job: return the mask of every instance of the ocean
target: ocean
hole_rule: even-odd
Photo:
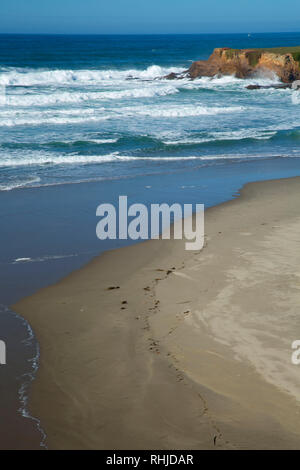
[[[207,59],[215,47],[251,48],[300,45],[300,33],[276,34],[101,36],[44,36],[0,35],[0,213],[1,217],[0,246],[0,339],[5,339],[7,346],[7,365],[0,367],[2,405],[0,409],[0,448],[36,448],[46,443],[41,422],[31,417],[27,407],[29,385],[37,369],[39,354],[37,341],[28,324],[9,309],[10,304],[40,288],[55,282],[105,250],[122,246],[126,241],[99,241],[95,236],[97,204],[117,201],[119,195],[127,195],[131,202],[156,203],[203,203],[208,207],[232,198],[243,184],[249,181],[300,175],[300,93],[289,89],[246,90],[248,84],[270,84],[279,82],[275,75],[259,76],[246,80],[229,77],[171,80],[163,78],[171,72],[183,72],[197,59]]]
[[[233,77],[203,78],[191,82],[187,79],[170,81],[162,78],[169,73],[185,71],[194,60],[207,58],[216,46],[241,47],[255,47],[300,44],[300,35],[287,35],[181,36],[76,36],[0,36],[0,84],[1,88],[0,143],[0,190],[105,180],[116,178],[130,178],[148,173],[162,173],[187,168],[212,165],[250,158],[299,157],[299,95],[289,90],[262,90],[253,92],[244,88],[247,83],[269,84],[277,81],[275,76],[260,77],[245,81]]]

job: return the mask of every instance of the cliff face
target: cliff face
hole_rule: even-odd
[[[197,61],[193,63],[187,72],[191,78],[196,78],[204,76],[213,76],[218,74],[227,75],[234,75],[239,78],[245,78],[253,76],[258,73],[265,73],[268,71],[275,72],[284,83],[290,83],[296,80],[300,79],[300,47],[292,48],[262,49],[247,49],[241,50],[225,48],[216,48],[207,61]]]

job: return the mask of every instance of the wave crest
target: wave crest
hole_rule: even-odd
[[[122,70],[115,70],[111,69],[105,70],[44,70],[40,69],[36,70],[28,69],[15,69],[0,73],[0,85],[11,86],[67,85],[82,84],[98,84],[104,81],[120,81],[133,79],[150,80],[161,78],[170,73],[181,73],[185,69],[177,67],[162,67],[158,65],[153,65],[143,70],[134,69]]]

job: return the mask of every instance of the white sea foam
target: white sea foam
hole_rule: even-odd
[[[267,130],[253,129],[240,129],[242,130],[234,131],[224,131],[218,132],[213,134],[213,137],[218,140],[239,140],[253,138],[251,139],[262,140],[267,140],[271,139],[275,134],[276,136],[276,131]]]
[[[31,259],[33,258],[27,257],[23,257],[19,258],[16,258],[13,263],[26,262],[33,260]]]
[[[187,89],[208,88],[222,87],[225,86],[236,84],[240,85],[241,83],[242,85],[242,80],[235,77],[235,76],[227,75],[229,76],[211,77],[203,77],[196,79],[192,81],[188,81],[182,86]]]
[[[300,103],[300,92],[298,91],[294,91],[291,96],[292,104],[297,105],[299,105]]]
[[[104,81],[113,81],[133,79],[150,80],[162,77],[172,72],[179,73],[183,72],[184,68],[172,67],[161,67],[157,65],[153,65],[143,70],[134,69],[124,70],[50,70],[14,69],[0,74],[0,85],[21,86],[62,85],[89,84],[98,84]]]
[[[36,176],[32,176],[34,177],[16,179],[15,181],[11,181],[9,180],[4,183],[0,183],[0,191],[9,191],[14,189],[29,186],[27,185],[32,185],[41,181],[40,177]],[[0,166],[1,168],[1,164],[0,162]]]
[[[237,113],[248,109],[243,106],[232,106],[224,107],[180,104],[176,105],[166,104],[158,105],[126,106],[112,107],[108,109],[102,107],[98,108],[76,109],[65,109],[27,110],[4,110],[0,116],[0,126],[4,127],[46,125],[52,124],[57,125],[77,124],[94,121],[98,122],[110,119],[122,119],[129,117],[142,116],[156,118],[171,118],[182,117],[205,116],[211,116],[221,114]]]
[[[17,258],[12,261],[12,264],[22,263],[26,263],[28,262],[32,263],[37,262],[41,262],[55,260],[63,259],[67,258],[74,257],[78,256],[78,254],[71,254],[67,255],[46,255],[39,257],[36,258],[26,257]]]
[[[29,126],[47,125],[51,124],[58,125],[81,124],[79,123],[90,122],[94,121],[97,122],[104,121],[112,117],[108,115],[97,115],[95,116],[91,115],[80,117],[73,117],[68,116],[64,117],[48,116],[49,113],[42,114],[41,112],[40,116],[33,119],[31,117],[25,118],[25,117],[9,119],[0,119],[0,127]],[[68,113],[63,112],[67,115]]]
[[[117,100],[132,98],[138,99],[141,98],[149,98],[157,96],[165,96],[175,94],[179,92],[177,88],[170,86],[154,86],[150,87],[144,87],[113,91],[81,92],[60,92],[49,94],[6,95],[6,106],[22,107],[41,106],[50,106],[64,104],[70,104],[102,101]]]
[[[45,116],[49,117],[68,116],[81,116],[94,115],[97,111],[97,113],[105,111],[105,107],[89,108],[75,108],[71,108],[53,109],[43,109],[41,110],[33,108],[33,109],[22,108],[16,109],[7,109],[1,110],[0,116],[3,118],[19,118],[20,116],[33,118],[35,117],[39,119]]]
[[[268,77],[262,76],[258,76],[248,79],[242,79],[238,78],[233,75],[229,75],[210,77],[203,77],[190,81],[183,82],[181,87],[180,81],[176,81],[176,86],[186,89],[215,89],[222,88],[229,89],[233,87],[236,88],[246,89],[246,85],[253,85],[255,84],[264,86],[281,83],[276,74],[271,75],[273,76]]]
[[[1,120],[0,118],[0,122],[4,122],[10,119],[16,119],[16,122],[30,121],[35,118],[37,121],[42,122],[44,118],[48,121],[49,118],[55,118],[64,117],[67,119],[69,118],[80,117],[88,120],[90,116],[101,115],[107,110],[103,107],[99,107],[97,108],[73,108],[51,109],[45,109],[39,110],[34,108],[32,109],[25,108],[25,109],[20,108],[18,109],[10,109],[2,110],[0,114]]]
[[[166,145],[181,145],[188,144],[186,145],[200,144],[208,142],[215,140],[216,139],[204,138],[194,139],[190,139],[186,138],[188,139],[169,140],[165,140],[162,142]]]
[[[201,138],[197,139],[193,138],[180,138],[172,140],[164,140],[163,143],[167,145],[181,145],[188,144],[186,145],[198,144],[221,141],[226,140],[240,140],[247,139],[251,138],[257,140],[267,140],[271,139],[275,134],[276,136],[276,131],[267,130],[251,129],[242,129],[237,131],[221,131],[209,133],[206,137]]]
[[[129,115],[132,114],[137,114],[145,116],[149,116],[154,118],[167,117],[165,118],[172,117],[170,118],[208,115],[214,115],[221,114],[243,112],[246,108],[243,106],[238,106],[218,107],[214,106],[210,107],[208,106],[186,105],[171,105],[167,107],[157,106],[153,106],[149,107],[145,106],[142,108],[123,108],[123,112]]]
[[[112,162],[118,159],[118,152],[105,155],[70,155],[58,156],[54,154],[43,152],[30,152],[30,156],[26,156],[21,158],[16,157],[10,158],[0,158],[0,167],[11,167],[34,166],[45,165],[49,164],[56,165],[75,165],[80,164],[99,163]]]
[[[117,141],[120,139],[116,138],[114,139],[86,139],[90,142],[98,144],[107,144],[119,142]]]
[[[31,415],[28,408],[28,392],[30,385],[35,378],[36,373],[38,369],[40,356],[39,345],[35,339],[33,331],[28,322],[13,311],[9,309],[4,305],[0,305],[0,309],[10,315],[18,319],[22,325],[25,325],[27,335],[20,342],[25,346],[22,349],[22,355],[28,355],[26,350],[29,345],[30,349],[30,353],[34,355],[26,359],[28,366],[22,375],[16,378],[19,385],[18,393],[19,403],[19,407],[18,411],[23,417],[31,420],[35,425],[40,435],[40,447],[47,448],[46,441],[46,434],[42,427],[39,419]]]
[[[239,155],[235,156],[222,155],[212,156],[199,155],[183,156],[163,156],[165,157],[157,156],[137,156],[121,155],[117,152],[112,153],[105,155],[73,155],[57,156],[53,154],[41,153],[36,152],[36,155],[19,159],[0,159],[0,167],[14,167],[47,165],[63,165],[94,164],[100,164],[113,162],[146,161],[158,161],[162,162],[175,161],[204,160],[214,159],[235,158],[244,158]]]
[[[104,155],[73,155],[57,156],[53,154],[41,153],[36,152],[35,156],[32,151],[31,157],[27,157],[18,159],[13,158],[3,159],[0,160],[0,167],[14,167],[43,165],[47,164],[58,165],[68,165],[89,164],[93,163],[97,164],[115,162],[122,162],[143,160],[146,161],[174,161],[183,159],[186,160],[202,159],[202,157],[195,156],[179,157],[161,157],[131,156],[121,155],[117,152]]]
[[[38,166],[43,184],[90,178],[89,168],[84,169],[84,165],[111,163],[111,168],[105,168],[105,172],[119,176],[119,170],[115,171],[114,163],[142,161],[146,165],[155,162],[202,160],[221,158],[244,158],[229,156],[181,155],[178,148],[178,156],[164,156],[165,148],[158,155],[145,150],[145,155],[140,155],[145,143],[134,138],[146,135],[150,138],[146,146],[154,150],[162,142],[167,145],[194,145],[212,142],[249,139],[267,140],[276,135],[277,130],[294,128],[300,125],[295,106],[291,104],[290,93],[294,104],[298,104],[298,94],[274,90],[276,100],[270,89],[250,94],[245,88],[247,84],[256,83],[267,85],[278,81],[277,77],[256,77],[250,80],[242,80],[233,76],[213,77],[204,77],[191,81],[186,77],[181,80],[168,81],[162,78],[170,72],[182,72],[183,69],[152,66],[142,70],[68,70],[0,69],[0,87],[8,85],[5,103],[1,108],[0,119],[0,132],[4,143],[0,147],[0,168],[8,168],[1,179],[0,190],[8,190],[21,187],[38,185],[40,180],[27,175],[35,172],[36,168],[20,168]],[[89,143],[99,144],[94,149],[94,155],[74,154],[67,154],[63,143],[74,143],[81,140],[80,149]],[[127,155],[122,155],[118,146],[110,148],[105,144],[116,144],[122,134],[126,136]],[[48,172],[48,165],[69,165],[65,178],[55,174],[56,170]],[[43,148],[64,149],[64,152],[29,150],[32,143],[32,149]],[[217,93],[211,93],[209,89],[214,89]],[[111,153],[112,148],[120,151]],[[287,113],[288,106],[293,113]],[[137,153],[141,156],[135,156],[130,153]],[[231,148],[228,142],[226,149]]]

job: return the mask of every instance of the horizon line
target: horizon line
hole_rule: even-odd
[[[255,32],[247,30],[248,31],[236,32],[213,32],[191,33],[45,33],[37,32],[33,33],[15,32],[8,32],[4,33],[0,32],[0,36],[18,35],[21,36],[176,36],[189,36],[212,35],[226,35],[254,34],[252,35],[261,34],[300,34],[300,31],[257,31]]]

